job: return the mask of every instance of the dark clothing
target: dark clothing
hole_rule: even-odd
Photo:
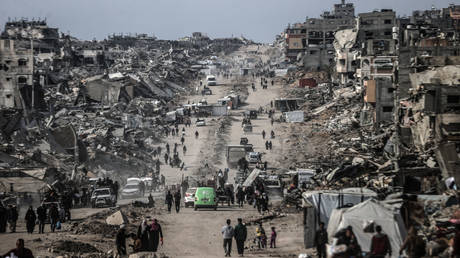
[[[169,193],[166,195],[165,202],[168,206],[168,212],[171,212],[171,209],[173,201],[173,195]]]
[[[150,228],[149,236],[152,244],[152,248],[151,251],[155,252],[158,250],[158,246],[160,241],[163,237],[161,226],[161,225],[157,223],[153,223]]]
[[[229,239],[223,239],[223,245],[226,256],[231,254],[232,244],[232,240],[231,238]]]
[[[244,242],[246,241],[247,235],[247,229],[245,225],[239,223],[239,224],[236,225],[234,229],[234,237],[236,241],[238,253],[239,254],[241,255],[244,254]]]
[[[378,233],[372,237],[370,250],[372,257],[385,257],[386,254],[390,254],[391,257],[391,245],[389,241],[388,237],[386,234]]]
[[[141,250],[144,251],[148,251],[149,249],[149,226],[147,225],[140,225],[138,228],[137,236],[138,238],[141,242]],[[144,226],[144,230],[143,228]]]
[[[315,236],[314,242],[315,246],[324,245],[328,243],[328,235],[326,230],[324,229],[320,229],[316,231]]]
[[[7,218],[8,220],[7,210],[2,206],[0,206],[0,233],[4,233],[6,232]]]
[[[452,255],[455,257],[460,257],[460,232],[458,229],[457,231],[454,238],[453,245],[453,251]]]
[[[12,232],[16,232],[16,223],[18,219],[18,213],[16,207],[12,207],[8,209],[8,221],[10,225],[10,231]]]
[[[36,215],[33,209],[29,208],[27,212],[25,217],[27,230],[28,233],[33,233],[36,221]]]
[[[181,195],[179,191],[175,193],[174,198],[176,213],[178,213],[180,209],[181,197]]]
[[[58,210],[56,206],[52,206],[49,211],[50,225],[51,231],[54,232],[55,232],[56,225],[59,219],[59,214]]]
[[[44,233],[45,222],[47,217],[46,207],[40,206],[37,209],[37,215],[39,222],[39,233]]]
[[[27,248],[24,248],[20,250],[17,248],[16,248],[9,251],[1,257],[11,256],[9,255],[12,253],[19,258],[34,258],[34,257],[31,250]]]
[[[126,239],[127,235],[125,233],[125,229],[120,229],[117,233],[116,238],[116,242],[117,250],[119,255],[125,255],[127,254],[126,249]]]

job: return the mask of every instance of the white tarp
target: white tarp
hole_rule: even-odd
[[[341,229],[351,226],[363,251],[368,252],[370,251],[371,240],[374,233],[367,233],[363,231],[365,224],[373,221],[376,225],[380,225],[382,228],[384,233],[388,235],[392,249],[392,257],[398,257],[399,253],[399,249],[403,242],[407,233],[402,218],[400,214],[383,206],[376,200],[371,199],[366,201],[348,209],[342,213],[340,224],[334,223],[329,223],[328,232],[334,232],[334,234]]]
[[[316,211],[319,216],[320,221],[325,223],[326,227],[327,226],[333,209],[338,208],[341,202],[344,205],[350,204],[354,205],[364,201],[373,197],[377,197],[377,194],[373,191],[366,188],[346,188],[339,191],[332,190],[322,191],[308,191],[303,194],[303,200],[309,202],[314,206]]]
[[[285,112],[284,115],[285,113],[286,122],[293,123],[304,122],[304,112],[302,111],[293,111],[291,112]]]
[[[251,186],[251,185],[254,181],[259,175],[261,171],[258,169],[254,169],[248,177],[247,177],[242,186],[245,187]]]
[[[176,112],[174,111],[170,111],[172,112],[168,112],[166,115],[166,119],[165,120],[169,122],[175,121],[176,119]]]

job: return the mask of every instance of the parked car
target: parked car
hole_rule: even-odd
[[[245,124],[243,127],[243,131],[246,132],[252,132],[252,130],[253,128],[251,124]]]
[[[217,211],[217,197],[215,189],[211,187],[198,187],[195,194],[194,207],[195,211],[199,208],[212,208]]]
[[[94,190],[91,196],[91,204],[92,208],[107,206],[112,207],[116,205],[116,193],[113,192],[111,188],[99,188]]]
[[[206,124],[205,119],[201,119],[199,117],[196,121],[196,126],[206,126]]]
[[[201,91],[202,96],[203,95],[212,95],[212,90],[206,87]]]
[[[249,163],[256,163],[261,161],[261,153],[259,152],[249,152],[247,155],[247,159]]]
[[[274,197],[274,196],[283,197],[283,185],[279,176],[275,175],[270,175],[264,180],[264,184],[266,192],[271,196]]]
[[[143,193],[141,187],[139,183],[127,183],[129,184],[125,185],[121,193],[121,198],[126,199],[138,198],[143,196]]]
[[[185,193],[184,200],[184,205],[186,208],[190,206],[192,207],[194,206],[195,194],[197,190],[196,186],[188,189],[187,190]]]
[[[240,140],[240,145],[247,145],[249,142],[248,138],[246,137],[241,137]]]

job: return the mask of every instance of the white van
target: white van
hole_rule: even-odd
[[[213,75],[208,75],[206,78],[207,86],[216,86],[217,84],[216,77]]]

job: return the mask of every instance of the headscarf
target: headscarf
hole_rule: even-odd
[[[154,219],[151,225],[151,230],[153,231],[157,231],[159,229],[159,225],[157,219]]]
[[[144,234],[147,229],[147,222],[144,218],[141,225],[141,234]]]

